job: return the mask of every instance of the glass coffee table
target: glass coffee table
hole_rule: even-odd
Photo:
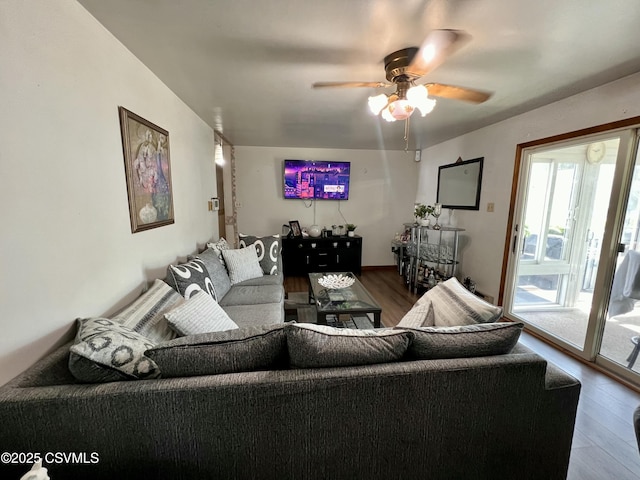
[[[315,303],[317,312],[317,324],[327,324],[327,315],[350,315],[355,322],[359,317],[373,315],[373,326],[378,329],[381,325],[381,308],[354,274],[350,272],[327,272],[323,273],[309,273],[309,303]],[[354,281],[352,285],[344,288],[327,288],[321,285],[318,281],[327,275],[339,275],[352,277]]]

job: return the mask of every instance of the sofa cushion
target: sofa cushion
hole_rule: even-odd
[[[198,258],[202,260],[208,272],[214,288],[214,299],[219,302],[224,297],[231,287],[231,282],[225,266],[222,263],[218,255],[214,249],[208,248],[197,255],[191,255],[187,257],[188,260],[192,260]]]
[[[207,243],[206,246],[214,251],[218,256],[222,264],[226,267],[224,257],[223,259],[222,251],[227,250],[232,248],[225,239],[224,237],[220,237],[218,241],[214,242]]]
[[[266,285],[260,286],[238,285],[234,285],[227,294],[220,302],[220,305],[224,307],[235,305],[254,305],[268,303],[278,303],[284,301],[284,288],[279,285]]]
[[[523,323],[500,322],[446,327],[420,327],[416,328],[400,327],[394,328],[414,332],[415,337],[408,350],[408,356],[415,359],[430,359],[463,358],[505,354],[510,352],[517,343],[524,325]]]
[[[471,325],[477,323],[487,323],[496,322],[502,314],[502,308],[493,305],[479,298],[460,284],[456,278],[453,277],[429,290],[418,300],[417,305],[429,300],[432,302],[434,311],[434,326],[443,326]]]
[[[222,252],[232,285],[246,280],[263,276],[263,272],[259,264],[255,246],[251,245],[243,249],[224,250]]]
[[[252,286],[275,285],[283,285],[284,281],[284,275],[281,273],[274,275],[262,275],[262,276],[246,280],[235,284],[237,286]]]
[[[283,303],[266,303],[268,304],[246,305],[232,305],[223,307],[232,320],[241,328],[254,325],[263,325],[282,324],[285,318],[284,307]]]
[[[227,314],[213,298],[204,291],[197,291],[188,299],[165,314],[166,319],[171,327],[178,335],[183,336],[236,329],[239,327],[232,321]]]
[[[212,281],[206,268],[202,260],[195,259],[183,264],[177,265],[169,265],[167,269],[167,276],[166,281],[171,286],[185,298],[187,299],[197,291],[204,290],[215,299],[215,293]]]
[[[114,314],[111,318],[128,328],[139,333],[155,343],[170,340],[176,337],[175,331],[169,327],[164,315],[169,310],[184,300],[182,296],[162,280],[156,279],[150,288],[130,304]]]
[[[209,333],[178,338],[147,350],[146,355],[155,360],[160,367],[163,377],[175,377],[218,374],[249,371],[286,368],[288,364],[284,325],[277,326],[256,326],[222,332]]]
[[[78,329],[75,341],[70,348],[69,369],[78,380],[91,383],[106,382],[124,380],[157,378],[160,374],[157,364],[151,359],[144,355],[145,350],[154,347],[154,343],[138,333],[112,320],[104,318],[77,319]]]
[[[255,245],[259,262],[263,272],[266,275],[277,275],[279,272],[279,265],[278,258],[281,252],[281,248],[280,235],[278,234],[263,237],[259,237],[250,235],[239,234],[239,244],[242,249],[250,245]]]
[[[433,307],[431,300],[426,299],[421,303],[415,305],[410,311],[406,313],[397,325],[399,327],[414,327],[433,326],[435,321]]]
[[[307,324],[289,324],[286,329],[288,347],[291,367],[299,368],[333,367],[385,363],[398,360],[405,354],[413,336],[411,332],[400,330],[362,330],[343,328],[336,328],[323,325]]]

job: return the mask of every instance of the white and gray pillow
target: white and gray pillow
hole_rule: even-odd
[[[434,326],[447,326],[470,325],[478,323],[487,323],[496,322],[502,316],[502,308],[491,304],[476,296],[459,283],[457,278],[453,277],[429,290],[418,300],[417,305],[424,303],[428,300],[432,303],[434,311]]]
[[[435,321],[432,302],[426,298],[421,303],[414,305],[412,309],[403,316],[397,326],[400,327],[414,327],[433,326]]]
[[[222,252],[232,285],[239,283],[246,280],[262,277],[263,273],[259,263],[255,245],[251,245],[243,249],[224,250]]]
[[[408,350],[408,356],[414,359],[431,359],[464,358],[506,354],[510,352],[517,343],[524,325],[523,323],[500,322],[496,323],[482,323],[478,324],[447,327],[396,327],[394,328],[412,332],[415,336]]]
[[[70,348],[69,368],[74,377],[81,381],[91,383],[98,383],[125,380],[156,378],[160,376],[159,368],[155,362],[143,354],[146,350],[155,346],[149,339],[115,321],[104,318],[77,319],[78,329],[75,341]]]
[[[150,288],[131,303],[115,314],[111,318],[128,328],[139,333],[153,342],[160,342],[170,340],[176,337],[175,331],[170,328],[164,316],[166,312],[184,300],[178,292],[160,279],[156,279]]]
[[[231,282],[226,268],[220,259],[217,252],[213,248],[208,248],[197,255],[191,255],[187,257],[188,260],[201,259],[205,266],[208,272],[214,288],[214,298],[218,303],[227,294],[231,287]]]
[[[264,274],[269,275],[276,275],[280,273],[278,269],[278,260],[281,250],[280,234],[262,237],[260,237],[249,235],[239,234],[239,244],[242,249],[250,245],[255,245],[257,254],[260,265]]]
[[[208,270],[201,259],[196,258],[183,264],[175,265],[168,265],[167,272],[166,282],[171,286],[186,299],[190,298],[195,292],[202,290],[206,292],[213,298],[215,298],[215,291]]]
[[[187,300],[165,313],[166,320],[170,326],[179,336],[183,336],[236,329],[238,328],[237,324],[233,321],[214,299],[204,291],[197,291]]]
[[[164,378],[219,374],[261,370],[270,370],[288,368],[288,362],[284,324],[246,327],[234,330],[182,337],[159,345],[147,351],[146,355],[155,360],[162,370],[162,374]]]
[[[337,328],[321,325],[298,323],[289,325],[286,329],[288,348],[291,366],[295,368],[309,368],[363,365],[390,362],[400,360],[405,353],[413,337],[413,333],[402,330],[362,330],[343,328]]]

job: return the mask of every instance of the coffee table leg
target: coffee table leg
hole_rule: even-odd
[[[374,312],[374,328],[380,328],[381,326],[381,312]]]
[[[327,325],[327,321],[326,319],[327,315],[322,313],[318,313],[317,316],[317,324],[322,325]]]

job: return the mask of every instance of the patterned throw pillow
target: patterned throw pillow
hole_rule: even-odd
[[[421,304],[428,300],[432,303],[434,311],[434,326],[442,326],[472,325],[478,323],[490,323],[495,322],[502,316],[502,308],[491,304],[479,298],[464,287],[454,276],[429,290],[418,300],[417,305]]]
[[[138,333],[112,320],[104,318],[78,319],[78,332],[74,343],[70,348],[69,368],[72,374],[80,381],[93,383],[137,379],[159,378],[160,372],[156,363],[143,353],[156,345]]]
[[[225,261],[222,254],[222,251],[231,249],[232,248],[225,239],[224,237],[220,237],[220,239],[216,242],[211,243],[207,243],[206,247],[213,249],[216,253],[222,264],[226,266]]]
[[[361,365],[390,362],[400,360],[405,353],[414,334],[403,330],[362,330],[343,328],[337,328],[321,325],[297,323],[288,325],[286,329],[287,341],[291,366],[295,368],[310,368]]]
[[[246,327],[234,330],[183,337],[159,345],[147,351],[146,355],[155,360],[160,367],[164,378],[219,374],[260,370],[282,369],[288,367],[288,362],[284,324]]]
[[[463,358],[505,354],[510,352],[517,343],[524,325],[523,323],[500,322],[448,327],[424,327],[420,328],[394,327],[415,333],[415,337],[408,350],[409,356],[416,359],[430,359]]]
[[[166,283],[160,279],[156,279],[151,287],[130,304],[114,315],[112,319],[116,321],[156,343],[170,340],[176,337],[175,331],[170,328],[163,314],[184,301],[183,297]]]
[[[165,314],[166,319],[173,330],[174,330],[181,336],[237,329],[238,327],[212,297],[203,291],[197,291],[187,300],[170,311]]]
[[[279,273],[278,268],[278,260],[281,250],[280,234],[276,234],[271,236],[259,237],[249,235],[239,234],[240,242],[239,241],[240,248],[244,248],[250,245],[255,245],[260,265],[264,274],[269,275],[276,275]]]
[[[215,295],[214,299],[218,302],[227,294],[231,287],[231,284],[228,273],[226,268],[220,260],[217,253],[212,248],[208,248],[197,255],[191,255],[186,258],[190,261],[198,258],[202,260],[209,274],[209,276],[213,284]]]
[[[236,284],[249,279],[258,278],[263,276],[263,272],[260,266],[255,246],[251,245],[245,248],[229,250],[224,250],[223,254],[230,278],[232,284]]]
[[[207,269],[201,259],[196,258],[184,264],[176,265],[170,265],[167,269],[167,275],[166,282],[171,286],[186,299],[190,298],[194,293],[200,290],[204,290],[215,299],[215,290]]]

